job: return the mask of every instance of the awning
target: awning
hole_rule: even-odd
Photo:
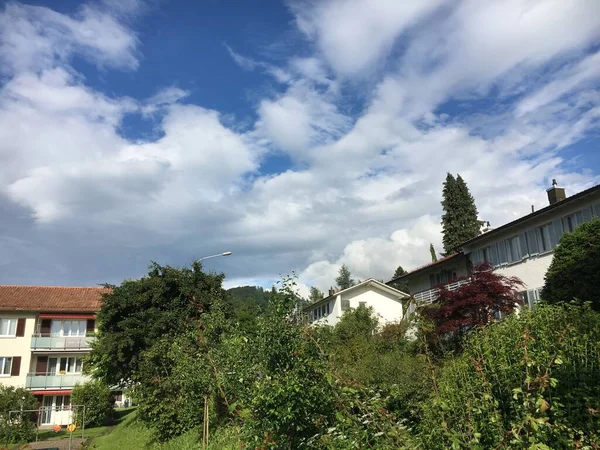
[[[45,314],[43,313],[39,315],[40,320],[41,319],[81,319],[79,320],[88,319],[94,319],[96,315],[92,314],[63,314],[49,313]]]
[[[39,391],[33,391],[32,393],[34,396],[39,395],[70,395],[72,392],[72,390],[43,390]]]

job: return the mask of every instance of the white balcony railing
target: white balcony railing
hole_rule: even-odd
[[[438,298],[439,294],[439,288],[433,288],[431,289],[419,292],[414,295],[416,306],[420,306],[430,304]],[[444,285],[447,290],[453,291],[462,285],[470,283],[470,278],[460,280]]]
[[[44,373],[40,374],[34,373],[28,373],[26,379],[26,387],[32,389],[46,389],[51,388],[55,389],[72,388],[78,383],[83,383],[85,375],[78,373],[67,373],[63,374],[57,373]]]
[[[69,350],[73,351],[82,350],[90,350],[90,344],[94,338],[93,336],[43,336],[34,334],[31,339],[31,350]]]

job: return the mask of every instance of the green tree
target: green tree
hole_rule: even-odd
[[[9,420],[9,412],[17,410],[29,410],[37,408],[37,401],[29,390],[22,388],[17,388],[0,384],[0,447],[6,443],[15,443],[30,442],[34,440],[35,436],[35,422],[34,413],[30,412],[18,413],[12,413],[10,422]]]
[[[400,264],[395,271],[393,275],[392,279],[395,279],[400,277],[407,273]]]
[[[567,233],[561,238],[560,245],[555,249],[553,259],[545,278],[545,284],[541,295],[543,300],[551,303],[568,302],[576,298],[583,301],[590,301],[595,310],[600,311],[600,217],[579,226],[573,233]]]
[[[459,174],[456,178],[449,172],[443,185],[443,196],[442,205],[444,213],[442,216],[443,242],[445,256],[460,250],[462,244],[480,234],[481,221],[478,218],[478,213],[473,196],[471,194],[465,182]]]
[[[92,380],[83,384],[79,384],[74,387],[71,396],[71,403],[74,405],[85,405],[85,426],[100,426],[107,423],[114,418],[114,397],[109,387],[100,381],[96,380]],[[83,414],[77,414],[77,422],[81,427],[83,420]]]
[[[437,262],[437,256],[434,247],[432,243],[430,243],[430,253],[432,261],[433,262]]]
[[[310,289],[309,298],[309,302],[312,303],[316,302],[324,298],[324,294],[317,288],[313,286]]]
[[[112,290],[110,294],[104,295],[102,305],[98,315],[98,334],[89,357],[91,372],[95,378],[103,380],[107,385],[120,385],[130,382],[136,382],[140,364],[144,351],[150,349],[159,339],[177,336],[209,310],[214,300],[223,298],[223,291],[221,287],[223,275],[202,273],[201,266],[198,262],[191,268],[176,268],[153,263],[147,275],[138,280],[126,280],[119,286],[109,286]]]
[[[343,290],[353,286],[354,285],[354,281],[351,276],[351,273],[346,265],[343,263],[339,271],[338,276],[335,281],[338,287]]]
[[[391,283],[390,284],[395,288],[405,293],[409,293],[409,291],[408,282],[404,280],[397,280],[397,278],[401,277],[407,273],[403,268],[402,265],[398,266],[393,275],[392,280],[396,280]]]

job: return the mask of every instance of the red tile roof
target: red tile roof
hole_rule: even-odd
[[[48,312],[95,312],[99,310],[101,305],[101,293],[109,293],[109,289],[98,287],[75,287],[39,286],[0,285],[0,310],[5,311],[25,311]]]

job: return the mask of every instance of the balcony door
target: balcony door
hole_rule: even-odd
[[[52,320],[51,329],[51,335],[57,337],[85,336],[87,329],[87,320]]]
[[[78,357],[50,357],[48,360],[48,375],[67,374],[76,374],[82,372],[82,358]]]
[[[63,425],[70,422],[70,418],[63,417],[66,413],[63,414],[63,411],[70,411],[70,395],[48,395],[43,397],[41,416],[41,425],[54,425],[58,424]]]

